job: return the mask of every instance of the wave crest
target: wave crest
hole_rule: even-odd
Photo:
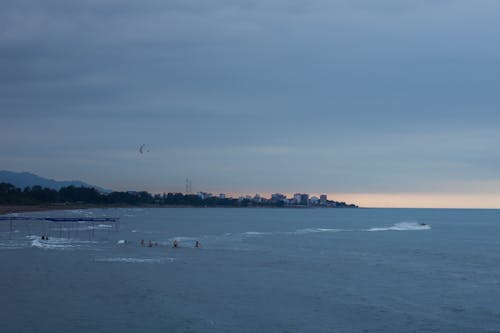
[[[304,229],[299,229],[295,231],[295,234],[302,235],[300,234],[319,233],[323,233],[338,232],[343,231],[342,229],[338,229],[320,228],[306,228]]]
[[[110,258],[101,258],[95,259],[96,262],[111,263],[154,263],[171,262],[175,261],[175,258],[169,258],[171,257],[163,258],[141,258],[121,257],[114,257]]]

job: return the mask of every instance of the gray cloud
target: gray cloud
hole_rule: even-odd
[[[497,42],[499,4],[494,1],[369,1],[148,1],[18,1],[0,3],[0,106],[2,141],[0,148],[4,168],[29,170],[53,177],[83,178],[109,186],[154,186],[160,177],[167,190],[189,175],[201,186],[239,191],[264,189],[269,185],[283,190],[320,188],[324,191],[439,191],[449,189],[466,192],[469,184],[500,179],[498,144],[500,64],[500,47]],[[134,155],[137,144],[150,143],[155,151],[145,165]],[[97,175],[92,163],[102,170]]]

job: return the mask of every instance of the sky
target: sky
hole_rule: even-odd
[[[327,193],[329,198],[371,207],[455,207],[500,208],[500,42],[500,2],[493,0],[378,0],[271,0],[259,1],[199,0],[143,1],[119,0],[4,0],[0,2],[0,169],[31,172],[59,180],[77,179],[114,190],[136,189],[156,192],[184,191],[185,178],[191,179],[193,191],[225,192],[235,195],[304,192],[314,194]],[[138,153],[143,143],[148,151]]]

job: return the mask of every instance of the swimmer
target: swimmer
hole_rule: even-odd
[[[201,247],[201,243],[197,240],[195,244],[196,249],[197,248],[200,248]]]
[[[148,246],[149,247],[153,247],[153,244],[151,240],[150,239]]]
[[[177,248],[178,246],[178,242],[179,241],[175,240],[173,242],[173,248]]]
[[[145,244],[143,238],[140,242],[140,243],[143,247]]]

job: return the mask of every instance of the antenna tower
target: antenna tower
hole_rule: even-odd
[[[185,193],[187,194],[191,194],[192,190],[192,183],[190,179],[186,178],[185,183]]]

